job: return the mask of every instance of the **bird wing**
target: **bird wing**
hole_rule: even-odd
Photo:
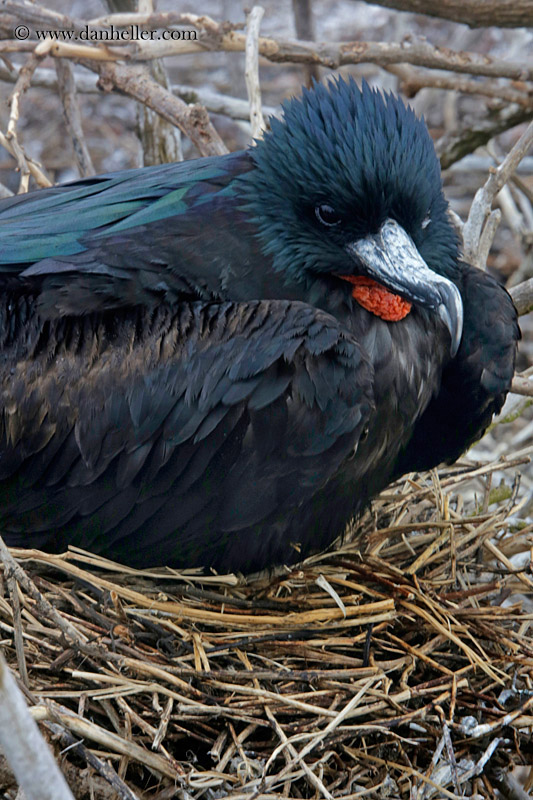
[[[240,218],[239,203],[233,185],[234,179],[251,168],[251,159],[245,152],[219,157],[202,159],[102,175],[0,201],[0,289],[8,289],[22,283],[41,294],[39,306],[41,313],[77,313],[163,299],[169,294],[196,299],[220,297],[221,274],[225,268],[223,254],[233,245],[244,261],[242,236],[236,244],[233,231]],[[206,225],[210,226],[211,238],[218,246],[204,242],[198,246]]]
[[[443,462],[452,463],[471,445],[482,436],[495,414],[501,410],[514,374],[517,345],[520,335],[516,310],[508,293],[490,274],[463,263],[460,288],[464,310],[464,324],[461,344],[457,354],[444,369],[440,389],[416,425],[411,440],[398,459],[395,471],[396,476],[413,471],[425,470]]]
[[[339,470],[346,458],[354,452],[372,407],[372,372],[364,351],[333,317],[302,302],[259,301],[250,303],[182,304],[177,311],[140,309],[73,320],[58,320],[35,329],[27,348],[4,372],[0,442],[1,527],[10,545],[63,547],[71,543],[133,563],[206,564],[229,568],[251,569],[293,556],[289,538],[291,524],[300,511]]]

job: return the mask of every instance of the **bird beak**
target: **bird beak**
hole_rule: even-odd
[[[365,271],[369,276],[389,289],[412,302],[435,310],[448,329],[451,337],[451,356],[455,356],[460,344],[463,325],[463,307],[460,293],[454,283],[431,270],[421,256],[412,239],[396,221],[387,219],[376,235],[370,235],[346,246],[348,253],[364,266]]]

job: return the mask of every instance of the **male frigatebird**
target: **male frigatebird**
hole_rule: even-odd
[[[328,545],[375,494],[401,473],[453,461],[483,432],[510,387],[518,335],[515,309],[507,293],[491,276],[462,262],[442,191],[439,165],[426,126],[396,97],[340,80],[285,103],[283,120],[272,119],[271,131],[247,150],[224,156],[108,174],[5,200],[0,205],[0,319],[2,412],[0,418],[0,531],[9,545],[59,550],[71,543],[134,565],[204,566],[246,571],[298,559],[302,553]]]

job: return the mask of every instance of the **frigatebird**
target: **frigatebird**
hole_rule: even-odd
[[[59,550],[73,544],[135,566],[165,565],[248,571],[299,559],[303,554],[329,545],[381,489],[401,474],[453,461],[484,432],[510,387],[519,332],[512,300],[496,279],[462,261],[443,192],[439,165],[426,125],[398,97],[342,80],[314,87],[283,105],[283,119],[272,119],[271,130],[245,152],[102,175],[4,200],[0,205],[0,316],[2,411],[0,418],[0,531],[9,545]]]

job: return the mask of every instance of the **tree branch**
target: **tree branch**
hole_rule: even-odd
[[[498,167],[491,169],[489,176],[483,187],[476,192],[468,217],[463,230],[464,252],[466,260],[475,265],[484,268],[486,257],[490,248],[499,219],[495,216],[497,212],[491,212],[491,208],[494,198],[513,174],[522,159],[533,145],[533,122],[531,122],[520,138],[515,144]]]
[[[533,25],[533,0],[372,0],[372,4],[380,5],[392,9],[437,17],[473,27],[486,27],[490,26],[507,27],[525,27]]]
[[[505,799],[509,800],[531,800],[531,794],[525,791],[512,775],[501,768],[495,767],[490,774],[491,782],[494,783]]]
[[[70,732],[63,729],[61,725],[51,722],[43,722],[44,726],[51,732],[62,748],[67,748],[81,758],[97,772],[108,784],[114,800],[118,797],[121,800],[139,800],[138,796],[120,779],[110,763],[99,758],[89,749],[83,745],[82,741],[73,736]],[[96,783],[93,771],[86,775],[86,783],[90,785]],[[68,776],[67,765],[63,764],[63,768]],[[79,784],[81,776],[78,772],[77,778]]]
[[[95,46],[75,44],[49,39],[36,44],[36,54],[104,61],[117,60],[150,60],[167,56],[210,51],[245,52],[246,36],[241,31],[242,26],[219,23],[207,16],[172,12],[149,14],[113,14],[85,22],[35,6],[6,0],[4,8],[23,22],[42,25],[44,16],[48,27],[78,29],[111,26],[142,25],[150,29],[180,25],[194,26],[199,32],[196,40],[186,39],[113,43],[113,48],[102,44]],[[424,40],[408,36],[401,43],[369,42],[320,43],[277,39],[262,37],[258,40],[259,54],[273,62],[318,64],[333,69],[346,65],[366,62],[384,65],[403,63],[468,74],[509,79],[516,81],[533,80],[533,67],[517,62],[511,62],[481,54],[434,46]]]
[[[477,80],[459,77],[455,75],[437,74],[428,71],[418,70],[402,65],[388,66],[387,71],[397,76],[400,80],[400,90],[409,98],[413,98],[422,88],[435,88],[467,94],[481,95],[504,101],[508,103],[515,103],[529,109],[533,110],[533,87],[528,87],[523,83],[523,89],[517,89],[512,86],[504,85],[498,80]]]
[[[108,731],[91,721],[52,701],[48,701],[47,705],[41,704],[32,708],[31,713],[34,719],[40,721],[48,720],[52,722],[59,723],[70,732],[83,740],[89,740],[99,744],[109,751],[124,755],[173,780],[179,781],[180,776],[178,770],[168,759],[163,756],[152,752],[141,745],[125,739],[113,732]],[[48,800],[48,796],[40,795],[29,800]],[[60,795],[52,796],[49,800],[59,800]]]
[[[126,65],[84,60],[80,62],[89,69],[98,73],[100,77],[98,84],[100,88],[109,91],[117,89],[155,111],[166,120],[180,128],[184,134],[188,136],[203,156],[220,155],[229,152],[210,121],[206,109],[199,105],[188,105],[152,79],[144,67],[136,65]]]
[[[529,279],[511,288],[509,292],[512,298],[519,315],[523,315],[533,310],[533,278]]]
[[[466,118],[460,128],[445,134],[435,143],[436,152],[439,157],[442,169],[445,169],[480,147],[486,145],[491,139],[507,130],[525,122],[529,122],[533,117],[533,110],[511,105],[495,111],[489,111],[485,117],[481,119]]]
[[[20,173],[20,179],[18,193],[28,192],[30,175],[34,177],[38,184],[42,186],[50,186],[51,182],[41,170],[39,166],[28,157],[18,139],[17,128],[20,112],[20,99],[29,86],[34,72],[40,60],[34,52],[19,70],[15,84],[9,100],[10,106],[10,112],[7,130],[5,135],[0,132],[0,144],[16,159]]]
[[[292,0],[292,5],[296,35],[298,39],[309,41],[315,40],[314,20],[313,9],[311,0]],[[304,67],[305,82],[308,88],[311,87],[313,80],[318,81],[320,77],[318,64],[311,64]]]
[[[169,90],[188,104],[193,103],[201,103],[209,112],[227,116],[233,119],[249,121],[249,104],[247,100],[233,97],[208,89],[181,84],[172,84]],[[31,82],[32,88],[41,88],[53,90],[58,90],[58,82],[55,70],[44,68],[37,68],[34,73]],[[83,70],[75,70],[74,77],[78,94],[99,94],[97,80]],[[16,73],[11,72],[0,64],[0,80],[9,83],[16,83]],[[276,113],[276,108],[263,105],[263,111],[267,117]]]
[[[99,87],[106,90],[118,89],[156,112],[185,133],[197,147],[202,156],[226,154],[227,149],[210,121],[205,109],[197,105],[189,106],[149,77],[147,70],[137,65],[126,65],[110,63],[119,59],[129,58],[126,50],[119,47],[95,47],[83,45],[74,45],[70,56],[92,71],[100,74]],[[80,31],[85,29],[87,23],[46,9],[28,4],[6,2],[3,7],[19,19],[32,25],[46,25],[50,27]],[[54,51],[54,41],[49,39],[38,43],[34,50],[34,58],[40,58]],[[109,15],[110,19],[122,16],[144,16],[143,15]]]
[[[0,653],[0,746],[27,800],[74,800],[69,788],[27,707],[25,700],[3,658]]]
[[[529,397],[533,397],[533,382],[517,374],[513,379],[510,391],[515,394]]]
[[[72,140],[74,152],[80,173],[82,177],[94,175],[95,171],[83,131],[81,114],[78,101],[72,65],[68,60],[56,60],[56,66],[59,94],[63,107],[66,124]]]
[[[260,23],[264,14],[264,8],[260,6],[254,6],[248,15],[247,22],[245,57],[245,78],[250,107],[250,120],[253,138],[260,137],[265,126],[262,110],[261,93],[259,77],[258,47]]]
[[[146,166],[183,161],[183,155],[180,129],[152,109],[147,107],[143,104],[137,103],[136,113],[137,117],[137,133],[142,149],[142,165]],[[105,5],[110,13],[124,11],[153,13],[153,0],[142,0],[142,4],[137,0],[104,0]],[[169,91],[170,85],[166,68],[163,60],[155,60],[150,63],[149,68],[150,77],[165,89]]]

